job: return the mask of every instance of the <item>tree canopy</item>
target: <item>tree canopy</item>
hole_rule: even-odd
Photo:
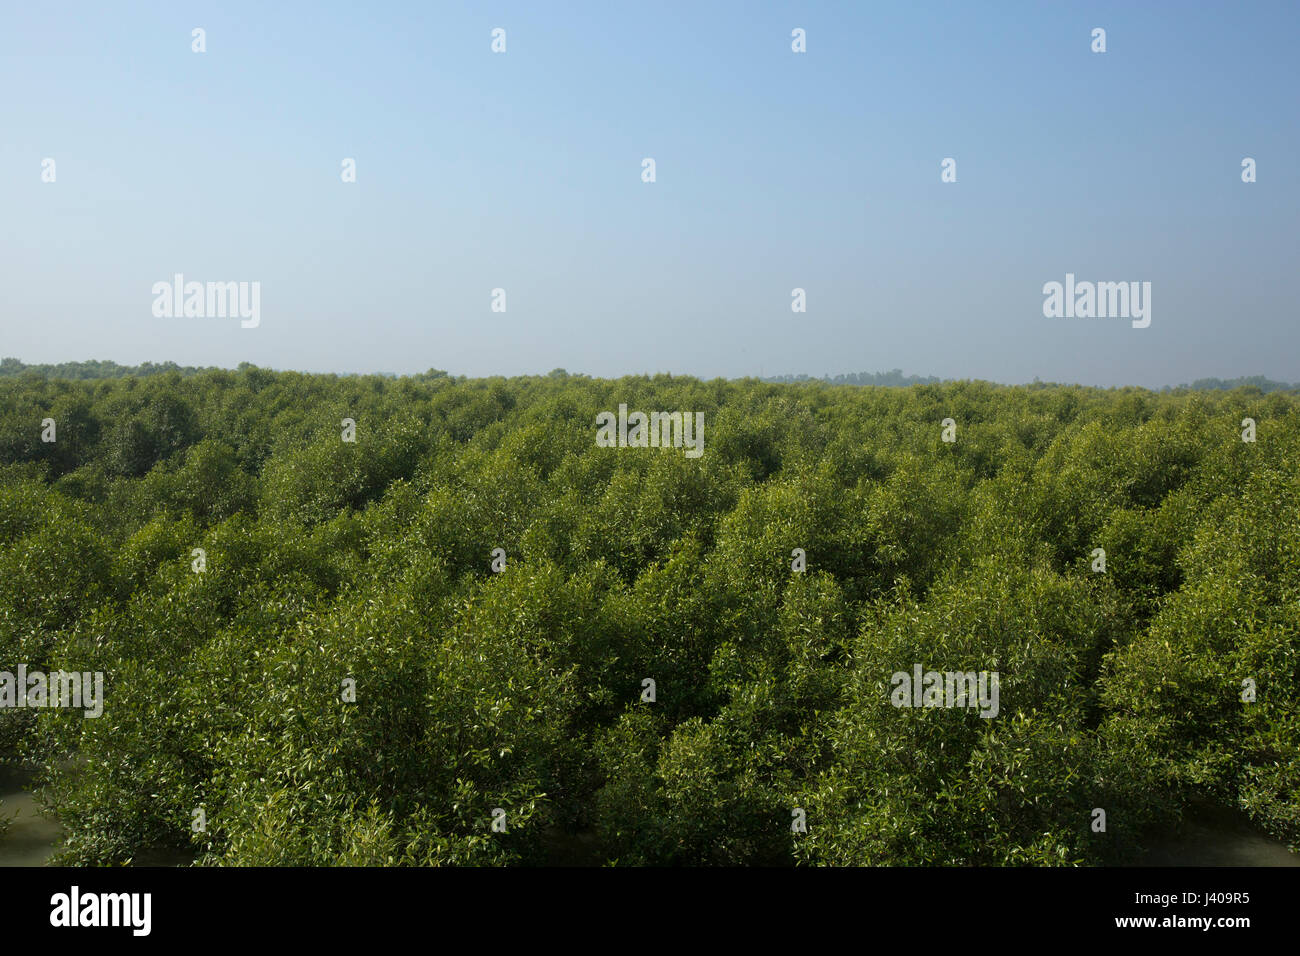
[[[1171,823],[1199,799],[1234,806],[1293,847],[1300,841],[1300,416],[1295,396],[1254,387],[1166,392],[932,382],[903,388],[713,381],[666,375],[604,380],[564,372],[515,379],[310,375],[244,366],[237,370],[158,369],[110,377],[21,375],[0,381],[0,667],[104,673],[105,709],[96,720],[65,709],[0,711],[0,758],[39,765],[44,798],[69,830],[62,862],[118,864],[159,848],[181,848],[202,862],[255,865],[594,863],[647,864],[1075,864],[1131,861],[1151,827]],[[678,448],[598,447],[595,417],[619,408],[703,413],[704,454],[690,459]],[[890,680],[914,669],[999,674],[1000,711],[895,705]]]

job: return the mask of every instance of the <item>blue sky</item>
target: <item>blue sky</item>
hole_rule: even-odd
[[[0,353],[33,362],[103,359],[347,372],[447,370],[468,375],[544,373],[555,367],[602,376],[664,371],[705,376],[903,370],[946,377],[1151,385],[1251,374],[1300,381],[1298,140],[1300,3],[735,3],[9,4],[0,19]],[[261,323],[254,329],[223,318],[155,318],[151,287],[178,272],[188,280],[261,282]],[[1083,280],[1152,282],[1152,321],[1044,318],[1042,286],[1069,273]],[[957,183],[939,182],[944,157],[957,160]],[[1093,27],[1107,30],[1107,53],[1091,52]],[[506,29],[507,52],[491,53],[492,28]],[[790,312],[794,287],[806,289],[807,313]],[[1240,162],[1257,160],[1258,182],[1242,183]],[[807,30],[807,53],[791,52],[793,28]],[[343,158],[356,158],[357,182],[340,181]],[[490,311],[492,289],[506,289],[507,312]],[[192,28],[206,29],[206,53],[191,52]],[[641,182],[642,158],[655,158],[657,182]],[[45,157],[56,160],[56,182],[40,181]]]

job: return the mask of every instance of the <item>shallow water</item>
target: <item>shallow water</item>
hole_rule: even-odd
[[[0,867],[40,866],[47,862],[63,834],[63,829],[58,822],[43,816],[34,795],[26,788],[30,783],[30,775],[0,767],[0,814],[9,824],[0,839]]]
[[[32,774],[7,768],[0,768],[0,817],[8,821],[8,827],[0,837],[0,867],[26,867],[47,865],[64,834],[64,829],[56,820],[42,815],[40,806],[31,790]],[[189,865],[193,861],[192,854],[183,850],[164,848],[143,852],[133,861],[134,865],[169,867]]]
[[[1222,808],[1203,808],[1191,813],[1179,833],[1152,838],[1149,842],[1147,852],[1138,862],[1138,866],[1250,866],[1289,867],[1300,866],[1300,855],[1290,851],[1285,844],[1257,831],[1243,814]]]

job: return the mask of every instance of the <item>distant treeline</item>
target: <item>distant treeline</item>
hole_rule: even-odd
[[[186,377],[206,372],[225,371],[221,367],[212,366],[202,367],[180,366],[170,361],[159,363],[148,362],[135,366],[121,365],[112,361],[93,360],[52,364],[26,364],[16,358],[6,357],[0,360],[0,378],[15,378],[25,374],[44,379],[79,380],[114,379],[128,377],[143,377],[173,372]],[[448,372],[431,368],[426,372],[407,377],[419,380],[448,377]],[[257,367],[250,363],[242,362],[235,371],[243,371]],[[387,378],[398,378],[394,373],[372,373]],[[355,377],[355,374],[336,377]]]
[[[0,379],[30,374],[38,378],[70,380],[114,379],[132,376],[142,377],[172,372],[185,376],[220,370],[216,367],[180,366],[173,362],[154,363],[146,362],[137,366],[120,365],[111,361],[93,360],[52,364],[26,364],[15,357],[0,358]],[[931,376],[904,375],[901,369],[896,368],[889,371],[872,373],[864,372],[818,377],[805,374],[762,377],[760,381],[776,384],[823,382],[832,385],[903,387],[957,381]],[[1291,384],[1256,375],[1231,379],[1203,378],[1188,384],[1162,387],[1159,392],[1229,390],[1244,387],[1255,387],[1264,393],[1279,391],[1300,392],[1300,383]],[[404,377],[420,380],[448,377],[455,381],[467,381],[465,376],[451,376],[443,370],[430,369],[426,372]],[[570,376],[564,369],[555,369],[547,376],[553,378]],[[1058,383],[1046,383],[1036,380],[1032,385],[1055,388]],[[246,362],[239,365],[238,372],[256,367]],[[393,373],[374,373],[386,378],[399,378]],[[355,377],[356,373],[337,377]]]
[[[133,376],[146,376],[170,372],[175,372],[187,376],[212,369],[186,366],[182,367],[171,361],[158,364],[149,361],[137,366],[127,366],[108,361],[93,360],[52,364],[38,364],[28,365],[13,357],[0,358],[0,378],[13,378],[29,373],[42,378],[73,380],[111,379]]]
[[[1198,379],[1190,385],[1183,384],[1176,388],[1181,389],[1188,389],[1196,391],[1217,390],[1231,390],[1243,387],[1258,387],[1262,392],[1287,391],[1297,391],[1300,387],[1300,383],[1291,384],[1275,381],[1259,375],[1224,380],[1217,378],[1210,378]],[[1171,387],[1167,386],[1161,391],[1172,391]]]
[[[765,377],[760,380],[770,383],[790,384],[820,381],[833,385],[900,387],[958,381],[930,376],[904,375],[901,369],[896,368],[889,371],[872,373],[865,372],[845,374],[834,376],[785,375]],[[1291,392],[1300,390],[1300,383],[1293,384],[1272,380],[1260,375],[1229,379],[1213,378],[1198,379],[1189,385],[1185,383],[1175,386],[1165,386],[1155,391],[1166,392],[1185,390],[1197,391],[1220,390],[1231,390],[1243,387],[1257,387],[1262,392],[1286,391]],[[1033,385],[1044,387],[1057,387],[1060,383],[1045,383],[1036,379]]]
[[[761,380],[772,383],[789,384],[816,381],[822,381],[834,385],[878,386],[899,387],[914,385],[937,384],[942,380],[936,377],[926,377],[911,375],[903,375],[902,370],[897,368],[886,372],[869,373],[865,372],[816,377],[804,374],[767,377]]]

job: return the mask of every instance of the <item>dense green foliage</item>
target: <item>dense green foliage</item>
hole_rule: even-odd
[[[1254,389],[1179,394],[963,383],[897,389],[659,377],[598,380],[564,374],[507,380],[314,376],[243,369],[76,382],[28,376],[0,382],[0,666],[105,672],[107,704],[98,720],[59,710],[0,711],[0,757],[40,766],[44,797],[69,830],[64,862],[117,863],[169,846],[225,864],[745,863],[749,864],[1096,863],[1129,860],[1146,834],[1201,799],[1238,807],[1292,846],[1300,840],[1300,412],[1296,397]],[[1001,713],[893,707],[889,677],[914,666],[1000,672]],[[623,403],[634,409],[703,411],[706,452],[596,447],[594,417]],[[1258,420],[1258,441],[1240,439],[1245,416]],[[57,442],[41,442],[42,419],[56,419]],[[356,443],[341,441],[342,418],[356,420]],[[941,442],[942,419],[957,421],[957,441]],[[1091,570],[1093,548],[1106,549],[1106,573]],[[807,812],[807,833],[792,832],[793,809]],[[493,809],[506,810],[507,832],[491,831]],[[1092,832],[1093,808],[1107,811],[1107,831]],[[806,549],[807,571],[791,571],[794,548]],[[657,700],[642,703],[642,679],[655,680]],[[506,550],[505,571],[492,572],[492,549]],[[206,552],[206,571],[192,570],[193,548]]]

